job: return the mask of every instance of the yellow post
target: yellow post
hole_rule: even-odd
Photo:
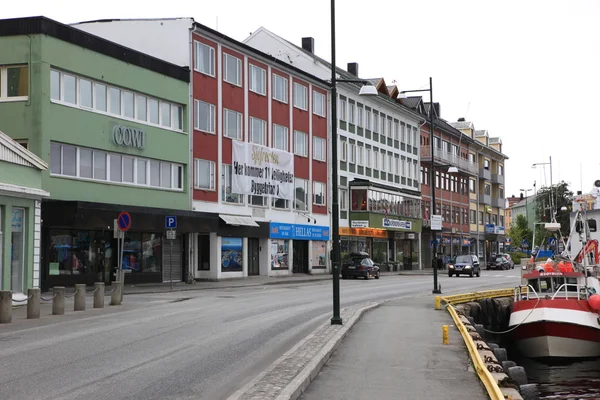
[[[435,308],[436,310],[440,310],[441,308],[441,298],[440,296],[436,296],[435,299]]]
[[[443,344],[449,344],[448,326],[449,325],[443,325],[442,329],[443,337]]]

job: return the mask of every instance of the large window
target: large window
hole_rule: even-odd
[[[301,179],[299,178],[295,178],[295,196],[294,209],[302,211],[308,211],[308,180]]]
[[[224,202],[238,204],[243,204],[243,195],[234,193],[232,191],[232,172],[233,170],[232,165],[222,164],[223,170],[221,182],[222,194],[222,198]]]
[[[306,157],[308,156],[308,143],[307,137],[309,136],[305,133],[297,130],[294,133],[294,154],[299,156]]]
[[[195,41],[194,44],[194,48],[195,52],[194,57],[194,69],[197,71],[210,76],[214,76],[215,72],[215,49],[203,43]]]
[[[313,139],[313,152],[314,156],[312,157],[316,160],[321,161],[326,161],[326,139],[314,136]]]
[[[50,158],[50,171],[52,176],[58,176],[81,179],[119,183],[136,186],[146,186],[166,189],[183,190],[183,166],[179,164],[114,153],[52,142]]]
[[[288,151],[288,128],[277,124],[273,124],[273,140],[272,147],[284,151]]]
[[[313,92],[313,110],[314,114],[324,117],[326,116],[326,98],[324,94],[314,91]]]
[[[273,98],[281,102],[286,103],[288,102],[288,80],[280,75],[274,74],[272,75],[273,85]]]
[[[204,190],[215,190],[215,164],[213,161],[198,159],[194,159],[194,188]]]
[[[228,109],[224,109],[224,136],[233,139],[242,140],[242,114],[238,112]]]
[[[294,95],[294,107],[304,110],[308,110],[307,87],[298,83],[294,83],[293,87]]]
[[[153,125],[183,132],[183,106],[164,101],[139,93],[111,86],[85,78],[56,70],[51,70],[50,85],[50,94],[52,102],[81,108],[104,114],[109,114],[125,120],[130,120],[148,125]]]
[[[361,188],[351,188],[351,211],[366,211],[416,218],[420,218],[421,214],[421,200],[404,196],[400,194],[392,193],[381,190]]]
[[[28,86],[29,82],[28,65],[14,65],[12,66],[4,66],[0,67],[0,101],[11,101],[26,100],[28,97]]]
[[[202,101],[194,100],[195,111],[194,114],[194,129],[209,133],[215,133],[215,105]]]
[[[313,182],[313,203],[316,205],[325,205],[326,203],[326,184],[321,182],[315,182],[317,181]]]
[[[241,67],[241,60],[229,54],[225,53],[223,55],[223,69],[224,75],[223,79],[227,82],[241,87],[242,76]]]
[[[266,121],[256,118],[250,116],[250,141],[256,144],[266,146]]]
[[[249,90],[262,95],[266,95],[266,71],[260,67],[250,64],[249,67]]]

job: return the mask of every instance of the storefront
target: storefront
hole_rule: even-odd
[[[39,260],[40,200],[50,194],[41,190],[42,180],[41,173],[48,168],[44,162],[5,134],[0,131],[0,289],[13,291],[13,300],[22,300],[26,298],[25,294],[29,288],[39,287]]]
[[[330,235],[330,228],[326,226],[281,223],[271,222],[269,229],[269,275],[286,275],[292,273],[320,274],[328,272],[328,243]]]
[[[374,252],[381,253],[382,251],[387,252],[388,235],[388,231],[384,229],[364,228],[358,228],[340,227],[341,253],[341,259],[342,263],[349,261],[349,254],[353,252],[368,252],[373,258]]]

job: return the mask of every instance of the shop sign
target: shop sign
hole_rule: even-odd
[[[144,149],[145,145],[146,137],[145,133],[143,130],[121,126],[122,125],[115,125],[113,129],[112,136],[113,141],[115,145],[134,148],[140,149]]]
[[[388,231],[383,229],[367,228],[358,228],[340,227],[339,232],[340,236],[354,236],[365,237],[384,238],[388,238]]]
[[[330,236],[329,232],[330,230],[328,226],[305,225],[299,224],[293,224],[270,222],[270,238],[275,239],[309,240],[328,241]]]
[[[495,226],[495,233],[498,234],[503,235],[505,232],[504,227],[500,226]]]
[[[407,235],[407,239],[414,240],[416,237],[417,236],[413,233],[408,233]]]
[[[367,220],[352,220],[351,223],[351,227],[354,228],[365,228],[369,227],[369,221]]]
[[[485,233],[494,234],[495,232],[495,225],[493,224],[486,224],[485,227]]]
[[[294,200],[294,157],[292,153],[255,144],[241,141],[232,141],[232,192],[240,194],[275,197],[290,200]]]
[[[382,222],[382,226],[386,228],[390,228],[405,229],[409,230],[412,229],[412,223],[413,222],[394,219],[387,218],[383,218]]]

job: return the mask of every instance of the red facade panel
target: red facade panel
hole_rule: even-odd
[[[266,134],[267,146],[269,142],[269,133],[272,131],[268,125],[268,96],[269,90],[268,69],[267,65],[248,57],[249,71],[251,65],[257,66],[265,71],[264,80],[265,78],[265,93],[262,94],[252,91],[248,88],[248,109],[249,117],[254,117],[265,121],[266,125]],[[248,79],[252,79],[251,74]]]
[[[316,114],[313,112],[311,116],[312,120],[312,133],[313,137],[319,137],[326,140],[325,156],[325,160],[328,160],[328,151],[327,135],[328,127],[327,118]],[[311,154],[312,166],[312,176],[314,181],[322,182],[327,184],[329,171],[328,172],[327,161],[323,161],[314,160]],[[317,206],[313,208],[313,212],[318,213],[327,214],[327,207]],[[328,91],[313,87],[313,90],[324,95],[326,100],[328,96]],[[312,92],[309,96],[309,102],[313,100]],[[328,112],[328,108],[326,105],[326,116]],[[311,148],[312,150],[313,143],[311,143]]]

